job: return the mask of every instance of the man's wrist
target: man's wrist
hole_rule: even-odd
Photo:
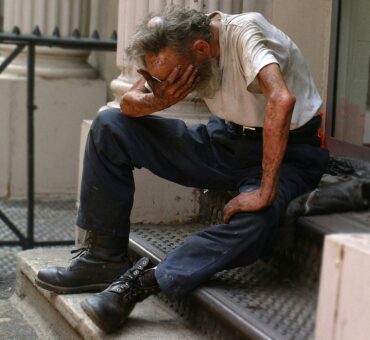
[[[268,185],[265,185],[261,187],[260,191],[260,195],[261,203],[265,205],[266,206],[268,206],[272,204],[276,197],[276,191],[277,193],[276,187],[275,189],[273,185],[266,186]]]
[[[172,105],[167,102],[169,101],[164,100],[164,99],[157,96],[153,93],[147,95],[151,96],[152,107],[156,110],[154,111],[160,111],[165,109],[171,106]]]

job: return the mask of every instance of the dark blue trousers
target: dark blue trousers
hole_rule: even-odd
[[[79,227],[101,234],[116,236],[128,236],[130,229],[130,215],[135,187],[132,172],[134,168],[146,168],[158,176],[185,186],[208,189],[248,191],[259,187],[262,174],[262,142],[258,140],[251,140],[237,134],[221,119],[212,118],[207,125],[199,125],[189,128],[180,120],[162,118],[154,115],[140,118],[131,118],[122,114],[119,109],[109,109],[100,113],[94,121],[88,139],[85,153],[80,204],[77,221]],[[270,253],[278,228],[282,221],[288,203],[297,196],[314,188],[318,183],[327,164],[329,154],[326,150],[306,144],[289,144],[281,169],[278,194],[274,203],[267,209],[253,213],[240,213],[233,216],[228,224],[214,225],[190,237],[185,243],[174,250],[157,266],[156,278],[164,292],[171,295],[184,295],[209,278],[213,274],[226,268],[249,264]]]

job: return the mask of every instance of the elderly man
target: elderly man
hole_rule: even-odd
[[[108,288],[84,301],[82,307],[95,323],[109,333],[123,324],[136,303],[159,289],[170,295],[180,296],[186,294],[204,282],[213,274],[226,268],[250,264],[260,258],[268,258],[275,243],[276,234],[288,204],[292,199],[316,186],[327,164],[328,152],[320,147],[317,131],[322,121],[318,113],[322,102],[302,55],[293,41],[258,13],[228,15],[218,12],[208,15],[192,10],[175,9],[145,21],[137,31],[126,53],[140,64],[140,78],[122,98],[121,109],[110,109],[100,113],[94,122],[88,140],[85,155],[81,199],[77,224],[88,231],[87,245],[68,268],[45,268],[38,273],[37,283],[47,289],[62,293],[76,292]],[[225,205],[223,223],[212,226],[190,237],[185,243],[174,250],[155,268],[149,268],[149,259],[143,258],[129,270],[126,252],[130,225],[129,218],[133,200],[134,188],[132,169],[145,167],[159,176],[183,185],[201,188],[228,190],[238,189],[240,193]],[[170,107],[195,90],[202,96],[214,116],[207,125],[199,125],[189,128],[180,120],[162,118],[151,114]]]

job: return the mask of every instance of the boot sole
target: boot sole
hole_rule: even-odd
[[[92,308],[91,307],[89,303],[85,301],[83,301],[82,303],[81,301],[81,306],[84,311],[94,323],[97,326],[106,333],[111,333],[118,329],[116,328],[114,328],[108,324],[103,321],[102,320],[96,313],[94,309]]]
[[[58,294],[72,294],[76,293],[93,292],[97,292],[102,291],[107,288],[110,284],[110,283],[93,284],[81,286],[69,287],[64,287],[60,286],[52,285],[41,280],[37,278],[35,280],[36,285],[46,290],[54,292]]]

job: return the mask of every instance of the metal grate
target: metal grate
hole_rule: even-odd
[[[76,206],[76,201],[71,199],[37,199],[35,207],[35,237],[36,241],[52,241],[56,240],[73,241],[75,232]],[[27,204],[26,200],[12,200],[0,199],[0,209],[16,223],[22,233],[26,233],[27,225]],[[23,249],[20,247],[10,247],[4,246],[0,248],[0,270],[1,274],[14,273],[16,264],[16,254]],[[13,241],[18,239],[0,219],[0,240],[5,241]]]
[[[295,278],[282,276],[271,267],[261,263],[256,263],[249,267],[234,269],[220,273],[210,282],[213,286],[217,287],[225,297],[244,310],[246,314],[251,314],[270,329],[272,333],[279,335],[284,339],[307,339],[311,338],[314,330],[314,326],[317,294],[317,290],[311,290],[311,287],[301,280],[296,280]]]
[[[0,270],[1,272],[0,276],[0,280],[3,280],[4,276],[6,276],[9,274],[13,274],[15,273],[16,265],[16,261],[17,253],[21,251],[23,249],[20,247],[7,247],[5,246],[0,248]],[[1,291],[0,294],[1,296]]]
[[[255,320],[262,327],[261,331],[269,337],[285,339],[310,339],[313,335],[317,294],[317,281],[288,268],[280,269],[284,266],[289,265],[289,262],[281,262],[276,260],[269,263],[258,262],[250,266],[238,268],[221,272],[215,275],[204,287],[209,288],[218,295],[224,305],[231,310],[238,311],[238,314],[247,320]],[[179,245],[191,234],[200,230],[205,227],[194,225],[180,226],[134,226],[131,235],[132,239],[155,258],[163,258],[167,252]],[[182,314],[193,314],[188,318],[194,318],[194,308],[189,307],[185,300],[179,301],[170,300],[172,306],[177,305],[177,310]],[[292,256],[291,263],[296,259],[301,266],[303,259],[299,256]],[[311,265],[318,266],[320,261],[313,261]],[[203,326],[207,323],[202,316]],[[312,261],[312,256],[308,256],[308,261]],[[307,244],[305,249],[310,248]],[[221,336],[217,338],[226,338]]]
[[[74,240],[74,230],[76,215],[76,201],[71,199],[38,199],[35,203],[35,239],[38,241],[67,240]],[[18,225],[20,230],[25,233],[27,228],[27,204],[26,200],[8,200],[0,199],[0,208]],[[17,240],[16,236],[8,229],[4,223],[0,219],[0,238],[3,240]]]

